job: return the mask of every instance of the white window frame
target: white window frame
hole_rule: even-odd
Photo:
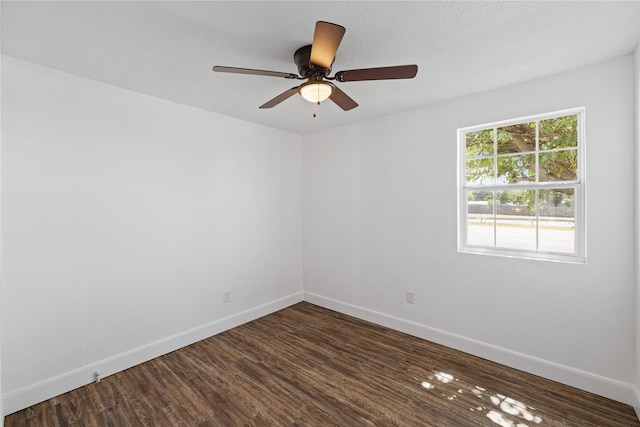
[[[586,168],[585,155],[586,151],[585,122],[586,111],[585,106],[557,111],[461,128],[457,129],[458,152],[458,252],[531,259],[576,263],[586,263]],[[506,126],[564,116],[578,115],[577,131],[578,135],[577,148],[578,167],[576,181],[537,182],[540,174],[536,173],[536,181],[516,184],[466,185],[466,132],[476,131],[494,128],[494,136],[497,128]],[[468,208],[467,191],[535,190],[553,189],[556,188],[574,188],[574,199],[575,221],[574,235],[575,241],[573,254],[523,250],[495,247],[467,245],[467,218]],[[535,153],[539,153],[538,138],[536,131],[536,149]],[[496,232],[496,226],[494,220],[494,237]],[[494,159],[497,154],[494,147]]]

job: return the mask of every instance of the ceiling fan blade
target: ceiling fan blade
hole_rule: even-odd
[[[241,68],[222,66],[214,66],[212,71],[218,72],[222,72],[240,74],[257,75],[275,77],[281,77],[289,79],[297,79],[298,77],[296,74],[281,72],[262,70],[251,69]]]
[[[341,71],[336,73],[335,78],[337,81],[344,82],[374,80],[401,79],[409,79],[415,77],[419,67],[415,65],[408,65],[385,67],[360,69]]]
[[[329,98],[341,108],[345,111],[348,111],[358,106],[358,104],[344,92],[335,85],[333,91]]]
[[[260,109],[264,109],[271,108],[277,105],[292,96],[298,92],[298,87],[294,87],[277,96],[259,107]]]
[[[320,68],[326,69],[330,69],[335,57],[338,48],[346,30],[343,26],[322,21],[316,23],[310,58],[310,65]]]

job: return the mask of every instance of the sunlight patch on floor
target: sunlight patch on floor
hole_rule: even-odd
[[[478,400],[478,404],[469,407],[470,411],[486,412],[486,417],[494,423],[502,427],[529,427],[542,423],[542,418],[535,414],[536,409],[520,401],[499,393],[488,392],[486,388],[477,385],[465,384],[452,374],[440,371],[436,371],[425,380],[420,382],[423,389],[436,392],[448,400],[452,401],[459,395],[469,392],[471,396]]]

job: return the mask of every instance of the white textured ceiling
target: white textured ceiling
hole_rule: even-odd
[[[639,1],[545,2],[539,1],[507,2],[337,2],[303,1],[228,2],[214,1],[177,2],[157,1],[119,2],[76,1],[70,2],[2,2],[2,53],[134,91],[288,131],[304,134],[373,118],[572,69],[632,52],[638,42]],[[338,85],[361,105],[346,113],[329,101],[319,106],[317,119],[312,117],[313,105],[296,96],[269,110],[258,110],[258,106],[299,82],[284,79],[211,72],[213,64],[298,73],[292,58],[296,49],[312,41],[314,26],[319,19],[339,24],[347,28],[332,71],[418,63],[418,76],[412,80],[351,82]]]

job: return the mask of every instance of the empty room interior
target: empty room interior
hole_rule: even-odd
[[[640,46],[640,1],[407,2],[311,1],[69,1],[1,1],[0,90],[0,425],[243,425],[640,426]]]

